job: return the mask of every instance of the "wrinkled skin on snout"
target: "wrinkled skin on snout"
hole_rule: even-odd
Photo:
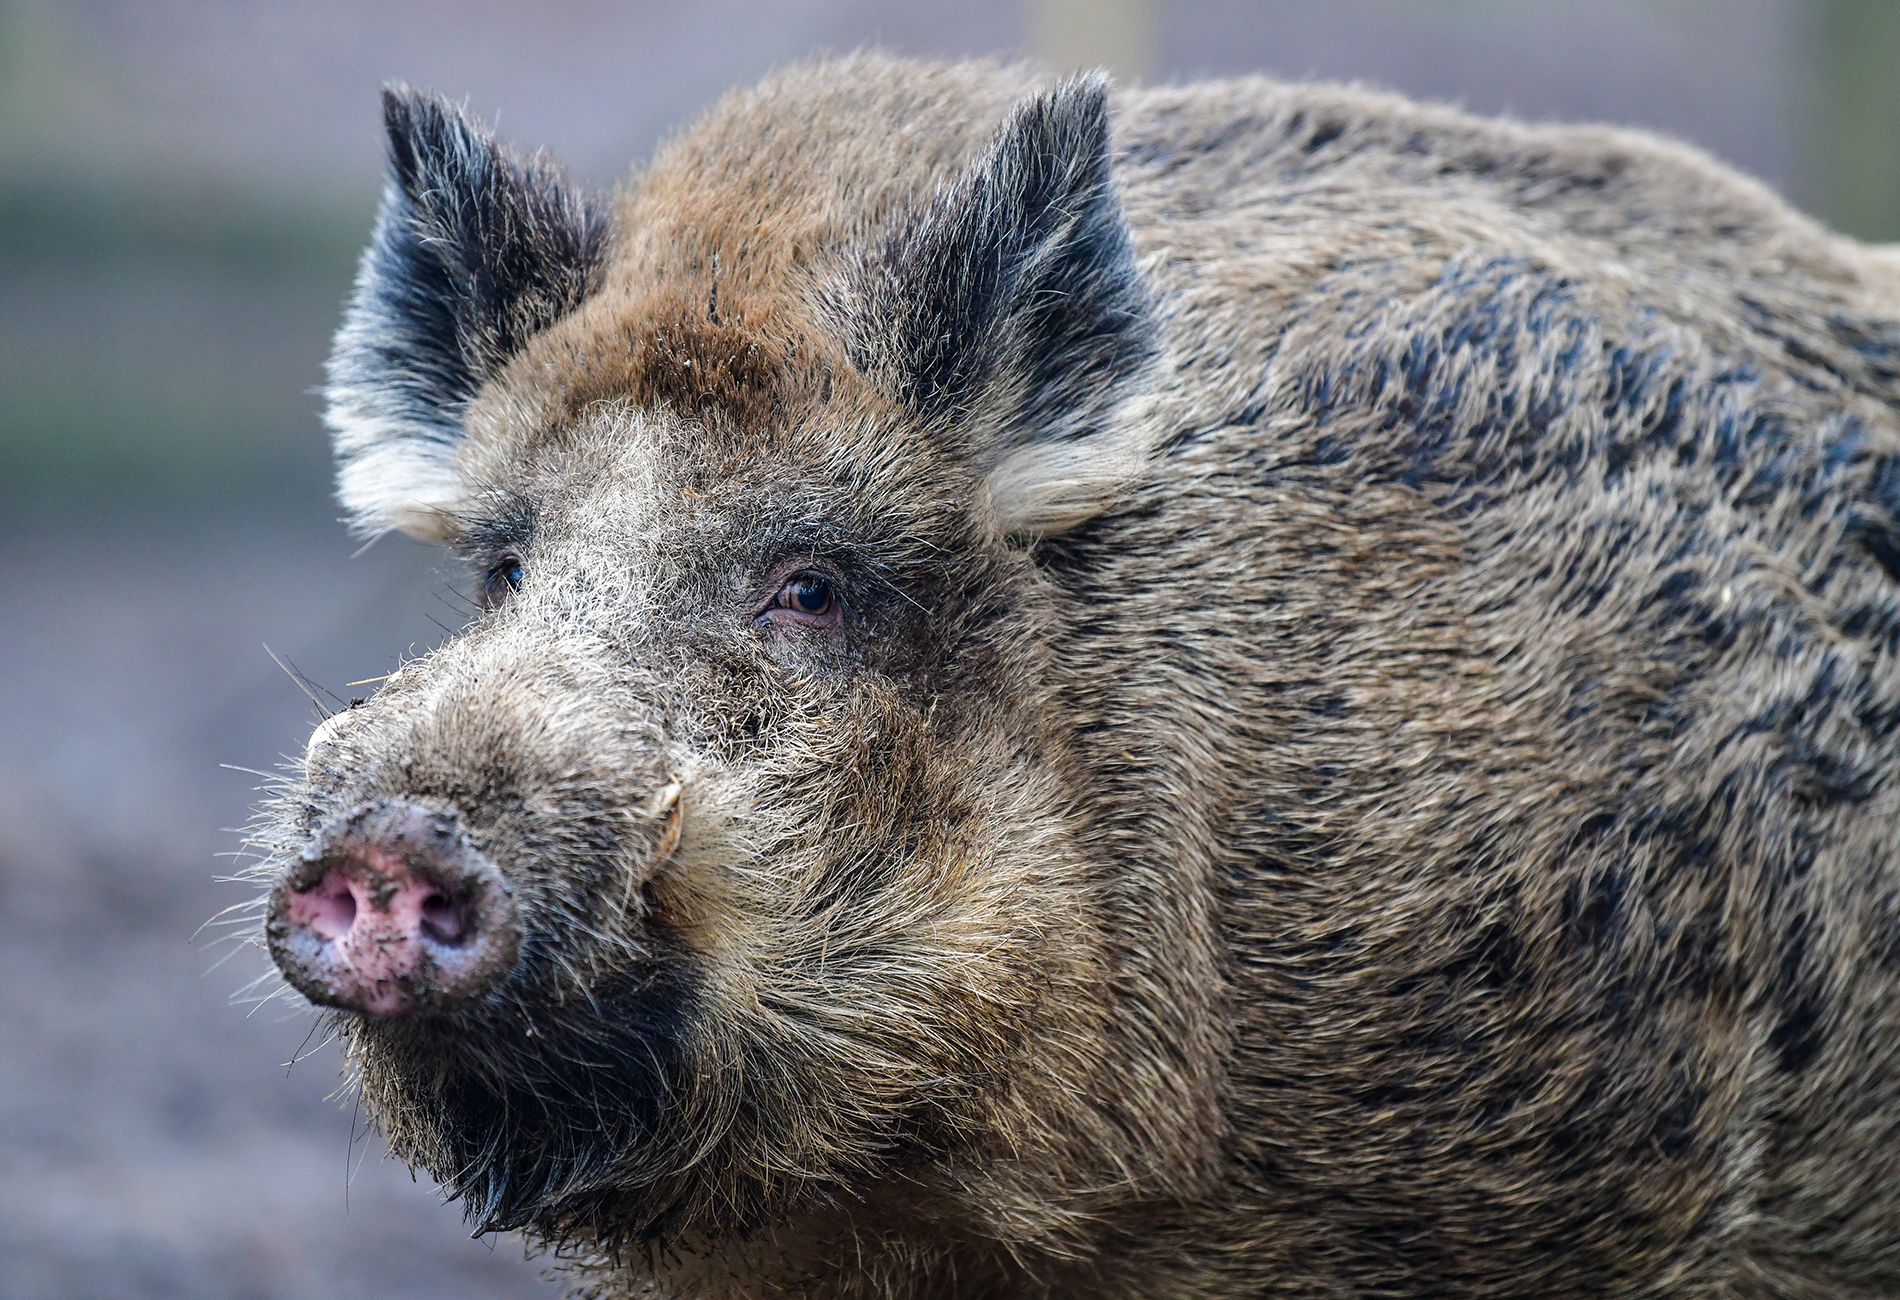
[[[482,1224],[617,1238],[741,1225],[774,1211],[790,1173],[832,1184],[875,1177],[912,1147],[944,1147],[995,1122],[996,1079],[1040,1036],[1083,1043],[1091,956],[1043,774],[1021,712],[1037,707],[1036,585],[1023,563],[942,501],[946,471],[918,447],[906,477],[838,448],[835,427],[790,430],[768,459],[754,443],[742,473],[707,474],[731,453],[714,426],[627,409],[600,415],[496,485],[456,538],[489,606],[465,633],[403,669],[370,701],[330,721],[311,742],[299,829],[307,848],[279,883],[271,917],[274,952],[290,980],[315,1002],[340,1007],[347,1052],[396,1149],[472,1200]],[[411,971],[388,992],[364,975],[340,997],[321,940],[299,917],[352,820],[391,806],[438,810],[507,896],[511,959],[454,982]],[[891,429],[864,431],[889,448]]]

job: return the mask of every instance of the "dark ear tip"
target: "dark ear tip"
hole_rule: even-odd
[[[417,119],[427,113],[429,102],[434,97],[430,93],[399,82],[390,82],[382,86],[381,97],[384,126],[392,142],[400,138],[406,138],[414,132]]]
[[[1000,140],[1013,140],[1018,148],[1029,146],[1042,159],[1066,159],[1073,163],[1106,155],[1108,136],[1108,104],[1110,81],[1106,72],[1100,69],[1068,77],[1022,99],[998,135]]]
[[[490,135],[461,109],[437,91],[418,89],[397,81],[384,84],[381,96],[392,169],[405,190],[412,190],[419,172],[454,155],[468,153],[489,146]]]
[[[1052,121],[1069,123],[1091,132],[1106,129],[1108,102],[1111,86],[1109,75],[1105,70],[1098,69],[1070,76],[1047,91],[1044,98],[1045,112]]]

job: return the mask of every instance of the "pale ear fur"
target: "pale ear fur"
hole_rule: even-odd
[[[329,417],[338,458],[338,498],[357,531],[375,533],[393,529],[424,541],[443,541],[449,535],[453,509],[463,496],[456,469],[453,444],[394,430],[389,420],[354,421],[333,406]]]
[[[1143,475],[1161,433],[1156,399],[1140,394],[1106,416],[1099,431],[1080,439],[1034,443],[1014,448],[986,475],[981,492],[991,526],[1000,535],[1027,540],[1061,533],[1107,510]]]

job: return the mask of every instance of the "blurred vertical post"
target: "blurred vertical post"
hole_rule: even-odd
[[[1105,66],[1118,82],[1124,83],[1154,75],[1158,61],[1159,23],[1156,0],[1028,0],[1028,28],[1032,50],[1055,69],[1065,72]]]
[[[1807,17],[1812,55],[1811,169],[1819,214],[1841,231],[1869,240],[1900,241],[1900,4],[1892,0],[1812,0]]]

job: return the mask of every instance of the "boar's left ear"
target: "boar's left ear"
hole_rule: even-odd
[[[607,225],[544,156],[517,157],[453,104],[436,95],[390,86],[382,95],[392,174],[328,365],[327,414],[338,463],[339,497],[355,530],[372,534],[395,528],[426,539],[444,536],[449,521],[445,513],[461,496],[454,465],[465,407],[487,378],[535,334],[578,305],[595,286],[605,254]]]
[[[1046,534],[1068,526],[1100,510],[1140,461],[1139,439],[1115,427],[1110,414],[1130,393],[1156,350],[1150,309],[1114,183],[1109,150],[1106,77],[1096,74],[1069,81],[1019,103],[979,160],[862,254],[826,299],[827,313],[840,325],[850,360],[870,381],[909,407],[983,473],[993,519],[1004,532]]]

